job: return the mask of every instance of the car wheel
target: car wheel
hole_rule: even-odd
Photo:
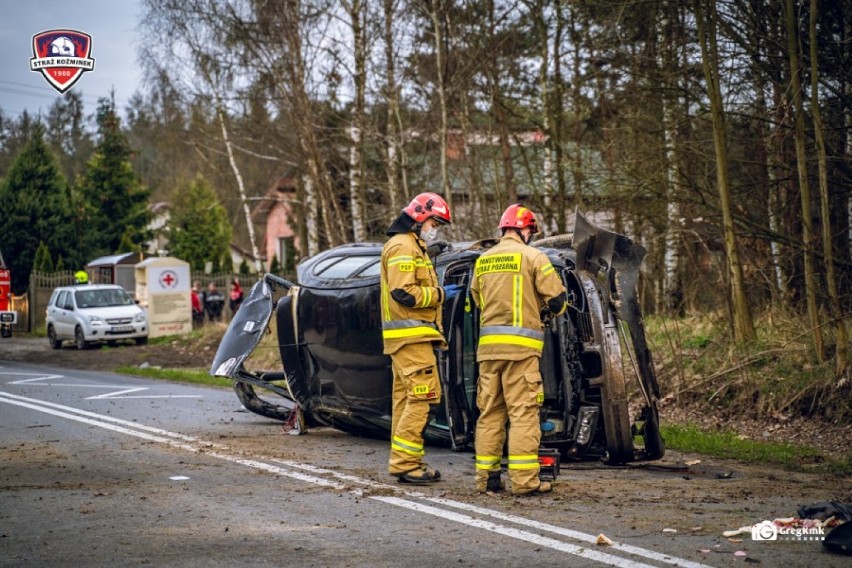
[[[148,339],[147,335],[146,337],[141,337],[135,338],[135,341],[137,345],[143,345],[147,344],[148,340]]]
[[[89,344],[85,339],[85,337],[82,328],[78,326],[75,330],[75,344],[78,350],[82,350],[88,348]]]
[[[57,338],[55,330],[53,326],[48,327],[48,337],[49,343],[52,349],[60,349],[62,346],[62,341]]]

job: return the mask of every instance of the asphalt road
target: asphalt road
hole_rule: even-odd
[[[848,566],[848,558],[825,553],[817,541],[753,542],[748,534],[732,541],[721,536],[722,530],[754,523],[795,502],[824,496],[824,481],[805,477],[776,481],[777,489],[754,495],[758,488],[774,482],[759,478],[763,473],[725,463],[684,471],[587,467],[564,468],[554,494],[539,497],[483,496],[473,492],[472,455],[428,447],[427,458],[444,473],[445,482],[424,488],[401,487],[385,473],[387,442],[350,436],[331,429],[316,429],[303,436],[288,436],[278,424],[244,411],[232,391],[168,383],[104,373],[0,362],[0,566],[406,566],[410,567],[493,566],[724,566],[745,562],[795,566]],[[594,544],[599,533],[615,541],[612,546]],[[730,484],[713,474],[720,471],[736,473]]]

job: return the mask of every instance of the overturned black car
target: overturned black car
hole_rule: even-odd
[[[350,244],[330,249],[303,261],[298,268],[298,284],[268,274],[255,285],[230,324],[209,373],[232,379],[239,399],[250,412],[302,426],[325,425],[356,434],[389,437],[392,382],[389,357],[383,355],[379,301],[381,244]],[[660,459],[664,453],[657,407],[659,392],[636,294],[636,283],[645,250],[624,236],[596,228],[578,213],[573,235],[551,237],[532,243],[546,252],[564,281],[571,308],[547,324],[541,366],[545,398],[541,411],[542,446],[559,450],[565,459],[602,459],[609,463]],[[438,354],[444,396],[423,435],[429,443],[449,444],[453,449],[472,448],[476,417],[478,310],[467,294],[460,294],[443,306],[444,327],[449,349]],[[469,286],[476,258],[497,241],[480,241],[466,244],[440,244],[432,259],[442,283]],[[275,312],[277,341],[284,370],[249,371],[244,364],[259,343]],[[638,390],[640,403],[632,420],[628,408],[628,385]],[[638,436],[644,443],[633,444]]]

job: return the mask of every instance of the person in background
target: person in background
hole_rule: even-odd
[[[77,271],[74,275],[76,284],[87,284],[89,280],[86,271],[81,269]]]
[[[229,306],[232,314],[236,313],[240,306],[243,300],[244,296],[237,278],[234,278],[232,282],[229,297]]]
[[[194,326],[199,326],[203,324],[204,320],[204,311],[201,297],[203,294],[200,289],[200,283],[196,281],[193,284],[191,292],[192,317]]]
[[[441,401],[441,388],[434,349],[446,349],[447,345],[442,332],[441,307],[445,299],[451,297],[449,289],[440,287],[438,277],[426,250],[426,241],[434,240],[439,226],[451,223],[450,211],[444,199],[435,193],[418,194],[390,226],[386,234],[391,237],[383,248],[381,259],[381,313],[384,354],[390,355],[393,380],[391,442],[388,470],[401,483],[426,484],[440,481],[440,472],[423,463],[424,449],[423,432],[428,421],[430,409]]]
[[[478,349],[479,377],[477,387],[477,405],[480,411],[475,430],[475,481],[477,492],[499,492],[503,487],[501,476],[501,460],[506,439],[506,424],[508,420],[508,472],[513,495],[527,495],[552,491],[551,483],[539,479],[538,453],[541,435],[539,411],[545,397],[539,365],[544,343],[544,330],[541,318],[561,315],[567,308],[567,294],[561,279],[545,253],[529,245],[530,239],[538,230],[535,214],[524,206],[516,204],[507,208],[500,220],[501,240],[476,260],[470,295],[481,311]]]
[[[225,300],[224,295],[219,291],[215,282],[210,281],[205,297],[204,306],[205,311],[210,322],[220,322]]]

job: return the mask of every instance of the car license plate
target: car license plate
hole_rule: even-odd
[[[112,333],[129,333],[133,331],[133,328],[130,326],[115,326],[111,328]]]

